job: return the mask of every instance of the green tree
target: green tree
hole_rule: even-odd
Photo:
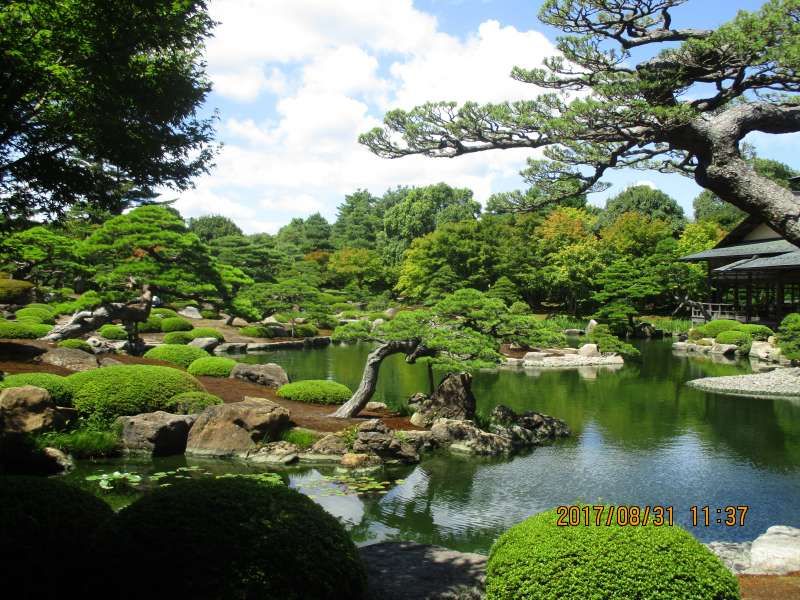
[[[366,190],[359,190],[354,193],[346,196],[344,202],[337,208],[337,218],[332,228],[333,243],[336,248],[358,248],[375,249],[378,235],[383,228],[383,224],[378,205],[379,199],[373,196]]]
[[[331,236],[332,232],[330,224],[318,213],[314,213],[306,219],[294,218],[286,225],[279,230],[276,238],[279,248],[290,254],[299,255],[304,255],[317,250],[332,250]]]
[[[599,320],[606,322],[615,334],[624,335],[633,329],[634,317],[640,314],[645,304],[659,295],[663,290],[656,275],[647,269],[647,263],[642,259],[633,259],[627,257],[614,260],[597,278],[598,291],[593,294],[593,298],[601,307],[594,316]]]
[[[376,252],[363,248],[343,248],[331,254],[327,267],[333,282],[341,287],[346,287],[354,283],[360,289],[368,288],[375,291],[382,287],[383,281],[383,269],[380,258]]]
[[[209,248],[212,256],[220,262],[239,268],[248,276],[258,282],[274,281],[277,275],[289,267],[290,260],[286,253],[278,248],[274,238],[268,234],[262,233],[247,236],[241,235],[228,235],[212,238],[209,243]]]
[[[768,0],[757,12],[740,11],[734,19],[715,30],[674,27],[671,10],[687,0],[545,0],[539,14],[542,21],[567,33],[558,39],[559,55],[545,59],[543,68],[514,68],[511,76],[519,81],[560,92],[581,91],[576,95],[549,93],[532,100],[483,105],[471,101],[460,106],[452,102],[428,103],[410,110],[392,110],[385,115],[385,126],[362,135],[359,140],[381,157],[398,157],[415,154],[445,158],[492,149],[545,148],[545,159],[530,159],[523,175],[530,185],[556,200],[603,188],[602,177],[608,169],[629,167],[652,168],[684,174],[739,209],[763,219],[791,241],[800,244],[800,204],[791,192],[758,173],[742,153],[742,140],[754,130],[774,135],[800,131],[800,77],[800,0]]]
[[[31,280],[38,285],[50,285],[56,287],[71,286],[75,277],[87,271],[77,253],[78,242],[55,232],[43,226],[36,226],[8,236],[0,242],[0,270],[11,273],[15,279]]]
[[[662,240],[672,236],[671,228],[667,222],[657,219],[652,219],[637,212],[628,212],[622,214],[612,223],[601,230],[600,235],[605,246],[617,254],[627,254],[642,257],[653,253],[658,243]]]
[[[152,197],[156,188],[166,186],[181,190],[188,188],[194,176],[208,169],[212,158],[213,118],[199,118],[198,111],[210,89],[203,63],[204,42],[214,25],[203,0],[154,0],[150,2],[82,0],[5,1],[0,9],[0,166],[0,228],[9,227],[14,220],[37,214],[58,218],[69,205],[82,201],[120,211],[120,202]]]
[[[210,242],[215,239],[227,236],[243,236],[242,230],[230,219],[222,215],[206,215],[188,219],[188,226],[189,230],[196,234],[200,239],[206,242]]]
[[[605,209],[601,215],[600,226],[606,226],[611,224],[624,213],[631,212],[637,212],[652,219],[658,219],[667,223],[674,233],[680,232],[686,224],[686,219],[682,208],[675,199],[663,192],[646,185],[638,185],[629,187],[607,201]]]

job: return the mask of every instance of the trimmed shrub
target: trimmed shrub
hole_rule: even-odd
[[[40,338],[48,334],[53,328],[51,325],[35,323],[0,320],[0,339],[35,339]]]
[[[24,596],[30,598],[54,598],[72,595],[82,596],[86,584],[93,576],[92,572],[100,555],[95,546],[97,533],[114,515],[112,509],[104,502],[90,493],[57,479],[40,477],[2,476],[0,482],[0,553],[3,558],[3,587],[14,596],[13,590],[24,591]],[[56,552],[59,559],[48,561],[46,573],[42,569],[42,559]]]
[[[281,440],[294,444],[301,449],[306,449],[311,447],[320,437],[315,431],[295,427],[283,432],[281,436]]]
[[[91,345],[84,340],[76,338],[70,338],[58,342],[58,347],[82,350],[83,351],[93,354],[93,350]]]
[[[211,357],[205,350],[190,346],[175,344],[165,344],[148,350],[143,356],[147,358],[165,361],[186,368],[194,361],[200,358]]]
[[[307,323],[295,325],[294,330],[294,337],[312,337],[318,335],[318,329],[313,324]]]
[[[696,328],[701,333],[701,337],[715,338],[724,331],[735,330],[740,329],[741,325],[738,321],[726,319],[721,319],[719,320],[713,320],[703,325]]]
[[[185,331],[177,331],[165,334],[163,340],[165,344],[176,345],[183,345],[187,344],[194,339],[189,332]]]
[[[757,341],[766,341],[771,336],[775,335],[772,329],[766,326],[758,324],[741,324],[739,330],[745,332],[750,335],[751,339]]]
[[[588,336],[589,342],[597,344],[599,352],[615,352],[626,358],[634,359],[640,356],[639,350],[632,345],[622,340],[613,334],[608,326],[603,324],[598,324]]]
[[[264,338],[270,338],[274,337],[270,329],[263,325],[249,325],[244,327],[238,328],[241,335],[249,337]]]
[[[54,310],[52,306],[48,304],[40,303],[28,303],[23,309],[28,309],[32,308],[46,311],[48,314],[52,315],[54,314]]]
[[[117,456],[121,454],[121,443],[120,436],[115,431],[90,427],[83,427],[67,432],[47,432],[37,437],[37,445],[42,448],[47,447],[54,447],[80,459],[87,459]]]
[[[365,572],[356,547],[340,523],[309,498],[282,485],[271,485],[241,477],[184,480],[145,495],[120,512],[104,533],[101,549],[108,562],[102,574],[108,579],[103,585],[121,599],[185,597],[208,598],[279,598],[283,600],[330,600],[342,598],[357,600],[364,597],[366,588]],[[120,586],[118,582],[131,572],[148,574],[133,585]]]
[[[60,406],[72,406],[72,390],[68,382],[66,377],[48,373],[20,373],[6,376],[0,383],[0,389],[16,387],[20,387],[28,385],[45,389],[50,393],[51,397],[56,404]]]
[[[38,319],[40,323],[54,324],[54,317],[52,311],[49,309],[33,307],[29,306],[16,311],[15,316],[18,319],[31,318]]]
[[[218,311],[207,309],[203,309],[200,311],[202,318],[210,320],[217,320],[222,318]]]
[[[4,304],[17,303],[23,301],[30,293],[34,286],[31,282],[4,278],[0,278],[0,303]]]
[[[176,311],[166,308],[155,308],[151,309],[151,314],[163,318],[175,318],[179,316]]]
[[[323,380],[304,380],[283,385],[276,391],[279,397],[302,402],[329,404],[341,404],[347,401],[351,397],[353,392],[347,386],[333,381]]]
[[[334,343],[352,343],[367,338],[371,331],[371,324],[366,321],[356,321],[343,324],[336,327],[332,334],[331,338]]]
[[[145,322],[140,322],[136,325],[139,333],[157,333],[161,332],[162,318],[160,317],[151,315]]]
[[[181,317],[167,317],[162,319],[161,326],[162,331],[166,333],[177,331],[189,331],[194,328],[190,321]]]
[[[205,391],[200,382],[187,373],[171,367],[148,365],[118,365],[73,374],[65,378],[73,392],[73,405],[81,415],[89,418],[96,424],[110,424],[117,416],[132,415],[165,409],[169,400],[178,394],[191,391]]]
[[[572,527],[557,526],[557,511],[547,511],[534,516],[513,527],[500,536],[492,547],[487,569],[486,600],[508,600],[520,598],[547,598],[572,599],[597,598],[691,598],[697,600],[735,600],[740,598],[737,579],[715,555],[686,531],[678,527],[596,525]],[[589,515],[594,518],[595,514],[592,508]]]
[[[107,324],[100,327],[97,331],[97,333],[104,338],[111,340],[127,340],[128,336],[127,331],[121,325]]]
[[[217,396],[206,392],[191,391],[178,394],[166,402],[165,411],[175,414],[195,414],[203,411],[206,407],[214,405],[222,404],[223,400]]]
[[[778,331],[777,338],[778,344],[784,356],[788,359],[795,361],[800,359],[800,314],[793,313],[786,316],[781,323]]]
[[[194,328],[188,332],[192,339],[203,338],[214,338],[221,342],[224,342],[224,335],[215,328],[207,327],[201,327],[199,328]]]
[[[728,330],[722,332],[716,336],[715,341],[720,344],[732,344],[737,346],[740,352],[749,352],[753,340],[747,332],[738,330]]]
[[[223,377],[227,378],[237,363],[234,359],[222,357],[209,356],[196,359],[189,365],[187,370],[191,375],[198,376]]]

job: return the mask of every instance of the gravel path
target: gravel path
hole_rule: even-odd
[[[800,368],[778,368],[768,372],[748,375],[716,377],[710,377],[690,381],[688,385],[705,391],[721,393],[758,396],[800,396]]]

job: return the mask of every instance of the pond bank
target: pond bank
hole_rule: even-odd
[[[705,391],[719,393],[751,396],[774,397],[800,397],[800,368],[777,368],[773,370],[762,373],[744,375],[701,378],[687,382],[689,386]]]

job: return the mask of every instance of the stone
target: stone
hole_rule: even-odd
[[[509,438],[515,448],[535,446],[560,437],[566,437],[570,435],[570,430],[564,421],[549,416],[534,412],[526,412],[522,414],[517,414],[511,409],[503,405],[498,405],[493,409],[489,419],[490,424],[489,429],[492,433]]]
[[[374,401],[369,401],[365,406],[365,411],[384,411],[389,409],[386,403]]]
[[[102,357],[98,360],[100,367],[104,367],[115,366],[123,365],[124,363],[114,358],[110,357]]]
[[[280,323],[273,315],[270,316],[265,318],[260,322],[263,324],[280,324]]]
[[[505,357],[503,361],[504,364],[508,366],[522,366],[523,364],[523,359],[521,358]]]
[[[395,432],[395,436],[403,441],[407,442],[413,446],[418,453],[435,449],[438,445],[430,430],[407,430],[403,431]]]
[[[562,353],[557,355],[553,353],[528,353],[523,362],[523,367],[550,368],[575,368],[591,366],[601,366],[612,367],[625,364],[622,356],[615,354],[610,354],[594,356],[582,356],[576,353]]]
[[[375,331],[379,326],[383,325],[386,321],[381,318],[379,318],[372,321],[371,326],[371,331]]]
[[[245,456],[259,444],[270,441],[276,441],[283,430],[289,426],[290,412],[285,408],[269,400],[262,398],[245,397],[241,402],[210,406],[205,409],[197,418],[189,433],[186,449],[186,454],[220,456]]]
[[[33,434],[49,431],[62,425],[63,421],[52,398],[47,390],[32,386],[24,386],[20,387],[7,388],[0,392],[0,433],[13,433],[17,434],[28,433]]]
[[[232,342],[230,343],[223,343],[218,346],[214,349],[214,354],[225,354],[229,353],[236,354],[242,354],[246,353],[247,349],[247,343],[241,342]]]
[[[42,449],[41,454],[45,461],[49,462],[54,470],[59,473],[70,471],[74,468],[74,463],[70,456],[59,449],[51,447],[46,447]]]
[[[584,334],[584,331],[580,329],[573,328],[569,328],[564,330],[564,335],[569,336],[580,336]]]
[[[107,341],[95,336],[89,337],[86,341],[92,348],[95,354],[105,353],[114,351],[111,344]]]
[[[298,456],[301,463],[311,464],[332,465],[336,465],[340,463],[341,455],[333,454],[318,454],[309,452],[307,453],[300,453]]]
[[[394,318],[400,311],[400,309],[395,307],[389,307],[391,308],[387,308],[384,312],[385,317],[390,320]]]
[[[316,441],[310,450],[310,453],[321,455],[340,455],[345,454],[348,450],[347,444],[341,436],[334,434],[329,434]]]
[[[27,433],[0,433],[0,473],[11,475],[39,475],[43,476],[60,474],[74,467],[70,457],[58,449],[47,447],[42,449],[38,449]]]
[[[712,542],[705,545],[723,562],[727,568],[735,574],[742,574],[750,568],[751,560],[750,554],[751,550],[752,542],[743,542],[739,543],[731,542]]]
[[[597,344],[588,343],[581,346],[578,351],[578,355],[584,357],[597,357],[601,356]]]
[[[59,347],[51,350],[39,356],[38,360],[42,363],[60,367],[73,371],[86,371],[98,368],[99,364],[97,359],[94,355],[84,351],[76,349]]]
[[[203,318],[198,308],[193,306],[189,306],[177,312],[180,316],[191,319],[201,319]]]
[[[373,454],[365,453],[347,453],[342,456],[340,463],[341,466],[347,468],[362,468],[380,465],[382,461],[379,457]]]
[[[749,354],[750,357],[759,360],[771,362],[778,362],[782,353],[780,349],[765,341],[753,341],[751,347]]]
[[[685,342],[676,342],[672,344],[672,347],[673,351],[682,352],[686,352],[688,344]]]
[[[414,446],[395,436],[392,431],[379,419],[371,419],[358,426],[357,435],[352,448],[353,453],[375,454],[385,460],[395,460],[405,463],[412,463],[419,462],[419,456]]]
[[[202,338],[196,338],[188,343],[188,346],[199,348],[208,352],[211,352],[222,343],[216,338],[212,337],[204,337]]]
[[[710,350],[711,354],[732,355],[736,353],[738,349],[737,345],[731,344],[721,344],[715,342]]]
[[[285,441],[278,441],[269,443],[247,454],[246,459],[250,462],[258,464],[276,465],[276,466],[292,464],[299,459],[299,450],[296,445]]]
[[[442,381],[435,392],[429,397],[424,397],[415,396],[409,403],[409,407],[416,411],[412,418],[412,423],[420,427],[430,426],[434,420],[440,418],[470,420],[474,418],[475,414],[476,401],[471,389],[472,376],[467,372],[449,374]]]
[[[232,320],[231,325],[234,327],[239,328],[248,326],[249,324],[247,321],[239,317],[237,317]]]
[[[131,416],[123,416],[118,418],[116,422],[121,428],[121,437],[123,449],[130,452],[146,452],[156,456],[166,456],[183,454],[186,448],[189,431],[196,419],[196,415],[178,415],[159,411]]]
[[[578,355],[579,353],[579,349],[570,347],[566,348],[560,349],[562,355]]]
[[[255,364],[238,363],[231,372],[230,377],[276,389],[290,381],[284,369],[275,363]]]
[[[767,528],[766,532],[753,541],[751,549],[751,563],[748,573],[776,574],[785,574],[800,571],[800,529],[793,527],[778,525]]]
[[[592,333],[593,331],[599,324],[595,319],[591,319],[587,325],[586,328],[586,334],[588,335]]]
[[[497,455],[510,453],[512,449],[511,439],[499,435],[482,431],[472,421],[440,418],[433,423],[430,431],[433,439],[438,445],[450,447],[451,451],[467,453],[477,455]]]

